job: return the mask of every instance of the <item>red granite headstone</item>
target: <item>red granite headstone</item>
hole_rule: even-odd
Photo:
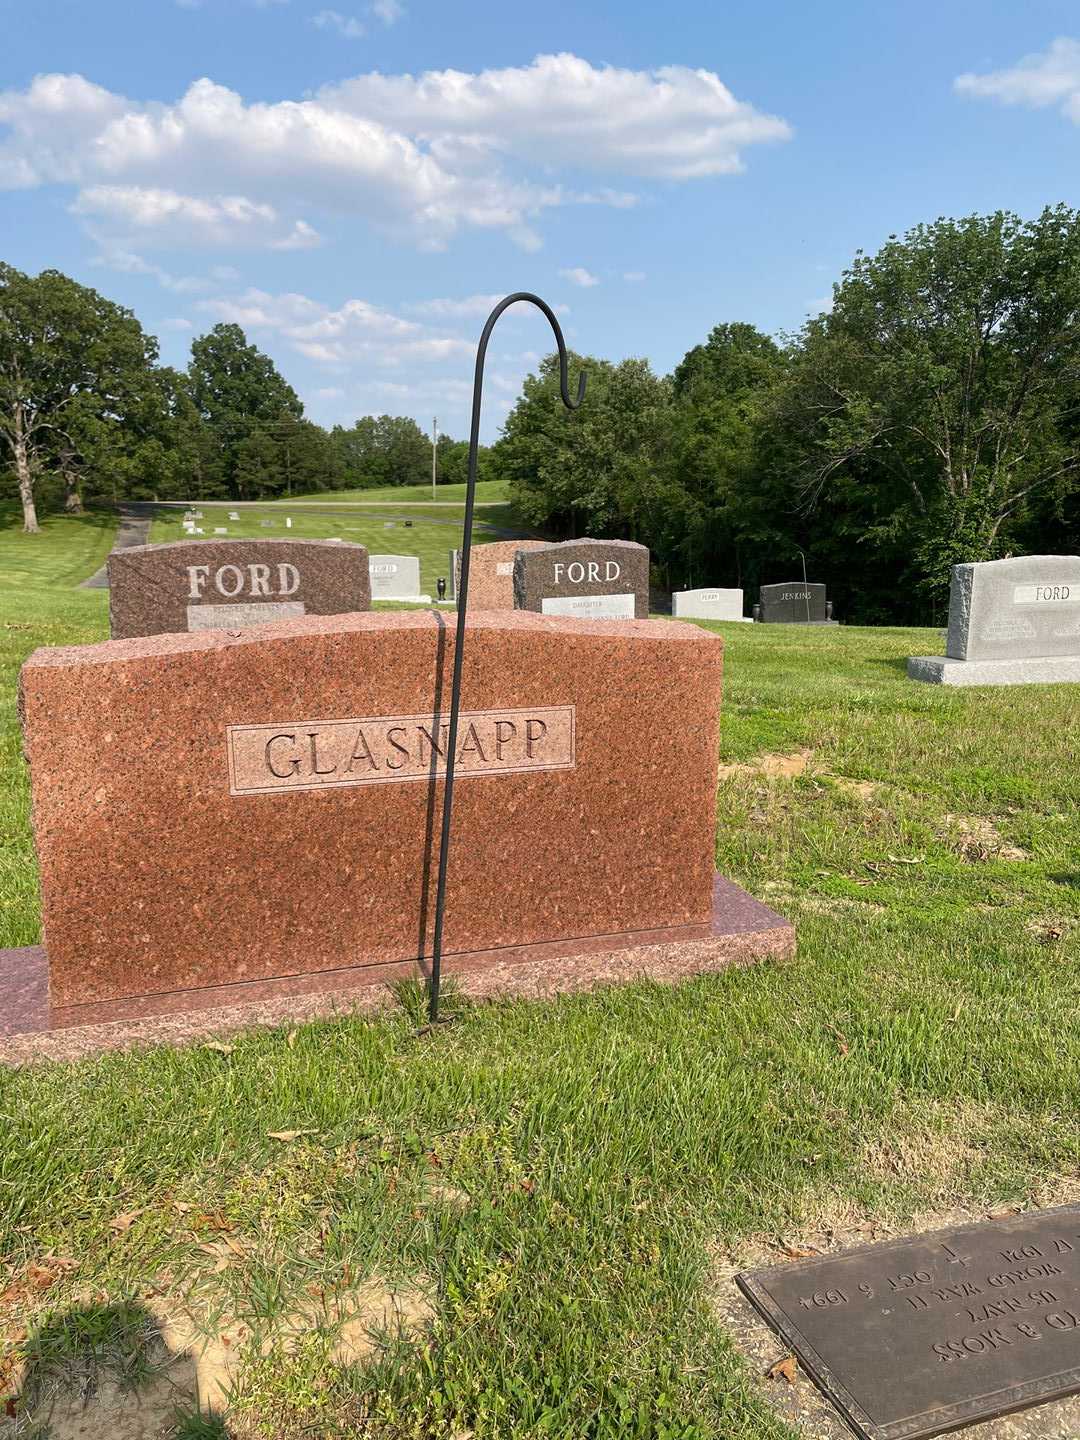
[[[21,673],[21,709],[30,768],[52,1004],[59,1011],[134,997],[412,961],[430,949],[431,908],[454,639],[438,613],[412,612],[299,619],[262,630],[173,635],[35,651]],[[584,622],[517,612],[475,613],[468,626],[446,933],[447,955],[684,927],[685,935],[711,933],[722,641],[680,622]]]

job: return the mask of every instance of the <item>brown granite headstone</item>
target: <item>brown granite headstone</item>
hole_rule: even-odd
[[[644,546],[632,541],[583,539],[539,546],[516,556],[514,564],[514,601],[517,609],[582,619],[647,618],[649,611],[649,550]]]
[[[246,540],[199,540],[131,547],[108,556],[111,634],[114,639],[212,629],[233,629],[310,615],[328,615],[370,610],[371,592],[368,552],[364,546],[336,541],[262,538]]]
[[[304,618],[254,630],[174,634],[33,652],[20,675],[20,706],[29,765],[54,1025],[108,1018],[131,996],[168,1008],[180,992],[372,967],[412,964],[430,948],[454,634],[440,613],[415,611]],[[468,621],[445,940],[447,957],[580,939],[617,949],[620,935],[711,934],[722,641],[699,627],[668,621],[575,621],[522,612],[475,612]]]
[[[476,545],[471,550],[468,603],[470,608],[489,610],[514,610],[514,563],[517,552],[544,548],[548,542],[524,539]],[[454,595],[458,593],[460,585],[460,551],[455,551]]]

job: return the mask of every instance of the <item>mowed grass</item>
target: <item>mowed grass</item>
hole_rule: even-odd
[[[449,578],[449,554],[461,544],[463,508],[436,509],[406,502],[397,510],[314,512],[283,504],[237,510],[228,504],[199,504],[203,519],[197,522],[206,533],[198,539],[227,538],[213,535],[216,528],[224,528],[228,538],[275,538],[336,539],[365,545],[371,554],[414,554],[420,559],[422,592],[435,597],[437,577]],[[509,506],[496,511],[478,511],[474,523],[474,540],[477,545],[503,538],[503,528],[522,533]],[[151,527],[151,542],[164,543],[188,538],[182,526],[182,510],[157,513]],[[228,518],[231,511],[240,517],[235,521]],[[285,528],[285,517],[292,519],[291,527]],[[273,520],[272,526],[263,526],[263,520]]]
[[[292,497],[296,500],[326,502],[375,503],[381,504],[392,503],[432,503],[432,489],[430,484],[421,484],[319,492]],[[481,505],[505,504],[509,501],[508,483],[504,481],[477,481],[475,503]],[[452,502],[464,505],[467,486],[463,483],[440,483],[436,487],[435,500],[443,504]],[[279,506],[288,506],[289,499],[272,502]]]
[[[118,522],[115,513],[93,512],[80,517],[40,515],[41,534],[31,536],[24,533],[21,507],[13,501],[0,501],[0,586],[7,588],[66,587],[76,585],[99,569],[111,548]]]
[[[1080,856],[1075,686],[949,692],[905,680],[904,657],[941,648],[935,631],[715,626],[727,639],[722,762],[717,831],[717,865],[797,922],[798,957],[666,988],[646,983],[543,1003],[452,1004],[453,1024],[426,1033],[418,987],[404,987],[390,1014],[250,1032],[219,1048],[158,1049],[0,1074],[0,1332],[39,1375],[65,1374],[87,1350],[130,1370],[152,1292],[183,1293],[248,1356],[223,1432],[243,1440],[372,1434],[383,1440],[560,1436],[570,1440],[778,1440],[786,1435],[709,1305],[715,1256],[751,1237],[786,1243],[806,1228],[877,1216],[900,1222],[919,1210],[1045,1202],[1070,1193],[1078,1168]],[[94,638],[100,625],[78,593],[4,595],[5,851],[30,871],[25,792],[10,694],[19,657],[36,644]],[[352,1365],[334,1358],[332,1324],[312,1319],[298,1344],[283,1343],[283,1316],[364,1284],[407,1287],[431,1305],[432,1323]],[[7,945],[37,933],[32,883],[8,866],[3,877]],[[575,880],[552,854],[551,887]]]

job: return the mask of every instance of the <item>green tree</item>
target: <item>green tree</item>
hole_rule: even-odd
[[[827,530],[844,529],[895,562],[906,554],[914,584],[940,600],[953,563],[993,558],[1020,531],[1032,507],[1074,487],[1080,467],[1080,445],[1073,412],[1080,369],[1080,213],[1058,205],[1029,223],[1005,212],[919,226],[870,257],[859,254],[836,287],[832,312],[806,324],[778,421],[786,426],[799,456],[799,495],[805,507],[819,507]]]
[[[571,384],[582,366],[589,372],[586,401],[578,411],[567,412],[560,402],[558,359],[553,355],[543,360],[539,372],[526,378],[521,398],[509,415],[492,457],[493,476],[509,480],[512,498],[531,525],[563,534],[645,538],[665,513],[668,486],[661,481],[672,407],[671,381],[655,376],[646,360],[632,359],[615,364],[592,357],[570,356]]]
[[[689,587],[707,582],[743,584],[745,541],[760,539],[758,505],[763,416],[784,373],[785,356],[774,340],[748,323],[715,325],[705,343],[691,348],[672,376],[675,405],[666,466],[671,514],[665,548],[677,579]]]
[[[134,314],[56,271],[47,270],[32,278],[0,262],[0,438],[10,452],[27,532],[39,531],[34,489],[48,460],[58,465],[64,475],[69,508],[79,509],[80,458],[90,441],[119,433],[144,400],[157,352],[157,341],[144,333]]]
[[[294,389],[284,380],[271,359],[248,341],[240,325],[219,323],[211,332],[194,340],[188,372],[191,398],[199,415],[215,438],[220,456],[222,474],[231,494],[238,499],[236,468],[240,447],[255,431],[289,416],[300,421],[304,409]]]

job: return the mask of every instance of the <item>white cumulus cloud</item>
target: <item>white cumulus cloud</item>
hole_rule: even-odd
[[[449,70],[394,76],[373,72],[324,89],[319,100],[429,138],[434,153],[461,156],[463,148],[515,155],[538,163],[641,177],[679,180],[735,173],[743,167],[742,151],[755,144],[791,138],[788,122],[737,99],[714,72],[673,65],[649,71],[595,65],[572,54],[540,55],[530,65],[471,73]]]
[[[373,0],[370,11],[387,26],[392,26],[405,15],[405,7],[397,0]]]
[[[1044,51],[1026,56],[1011,67],[982,74],[966,73],[956,78],[954,87],[958,93],[978,98],[990,98],[1005,104],[1042,108],[1059,104],[1063,114],[1080,125],[1080,41],[1066,37],[1058,37]]]
[[[326,30],[333,30],[344,38],[355,39],[363,38],[366,32],[365,27],[362,22],[353,17],[346,16],[334,9],[323,9],[312,17],[312,23],[318,28]]]
[[[600,284],[599,279],[584,267],[579,266],[560,269],[559,273],[561,277],[582,288],[589,288]]]
[[[366,73],[302,99],[253,102],[208,78],[196,80],[177,101],[129,99],[78,75],[41,75],[24,89],[0,92],[0,188],[74,187],[74,210],[117,246],[160,238],[172,245],[230,245],[297,250],[318,244],[324,216],[359,218],[423,248],[440,249],[468,229],[501,230],[526,251],[539,247],[543,212],[566,205],[632,206],[640,197],[612,180],[681,181],[736,173],[749,146],[790,137],[788,123],[736,98],[713,71],[670,66],[653,71],[618,69],[564,54],[541,56],[528,65],[473,73],[445,70],[413,75]],[[341,11],[324,9],[314,22],[346,33],[355,22]],[[376,0],[372,10],[387,25],[400,16],[397,0]],[[600,176],[581,186],[560,174]]]
[[[446,334],[360,299],[348,299],[337,309],[298,293],[275,294],[251,288],[239,296],[201,300],[196,308],[216,321],[238,324],[248,331],[276,333],[308,359],[322,365],[338,368],[360,361],[393,368],[407,362],[433,362],[471,355],[472,346],[457,336]]]

